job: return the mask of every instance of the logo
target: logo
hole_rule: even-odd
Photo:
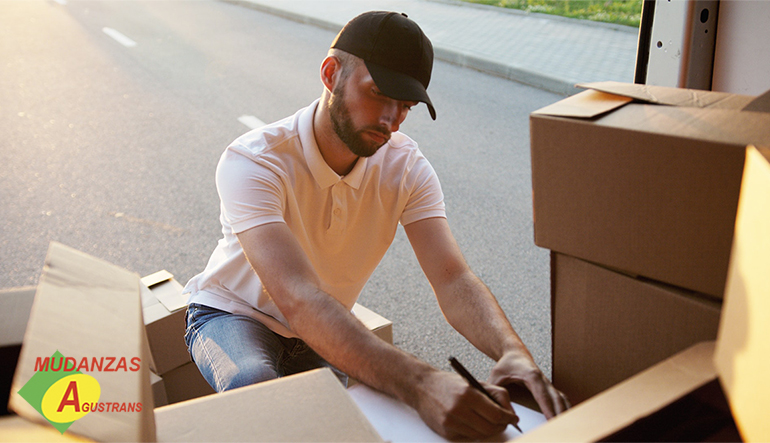
[[[101,395],[101,386],[94,376],[84,373],[80,370],[101,371],[139,371],[139,357],[132,358],[130,367],[125,358],[103,357],[90,359],[83,357],[78,365],[77,359],[63,356],[58,350],[52,356],[44,359],[38,358],[35,365],[35,373],[17,393],[24,399],[62,434],[77,420],[82,418],[91,412],[142,412],[142,403],[111,403],[99,402]],[[108,363],[105,368],[105,358]],[[113,366],[117,359],[118,364]]]

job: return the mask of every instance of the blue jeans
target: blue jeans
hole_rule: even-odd
[[[303,341],[297,338],[287,338],[275,333],[258,321],[246,316],[233,314],[206,306],[197,304],[190,304],[186,313],[186,327],[185,340],[193,360],[208,383],[218,392],[245,386],[317,368],[329,367],[346,387],[348,376],[333,367],[315,352]]]

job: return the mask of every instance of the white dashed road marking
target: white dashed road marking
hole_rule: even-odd
[[[103,32],[114,39],[121,44],[126,47],[133,47],[137,45],[137,43],[128,37],[116,30],[108,27],[104,27]]]
[[[239,116],[238,121],[251,129],[256,129],[262,127],[267,124],[254,116],[248,115],[244,115],[240,117]]]

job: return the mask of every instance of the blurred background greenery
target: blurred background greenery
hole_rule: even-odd
[[[572,18],[581,19],[639,27],[643,0],[462,0],[468,2],[522,10],[524,11],[549,14]]]

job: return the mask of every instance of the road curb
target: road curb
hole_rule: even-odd
[[[561,95],[568,96],[577,92],[574,86],[576,82],[558,78],[520,66],[506,64],[477,55],[438,45],[434,45],[434,54],[437,59],[459,66],[474,69],[485,73]],[[335,32],[339,32],[344,24],[340,24],[294,12],[266,5],[250,0],[219,0],[224,2],[249,8],[301,23],[312,25]]]

